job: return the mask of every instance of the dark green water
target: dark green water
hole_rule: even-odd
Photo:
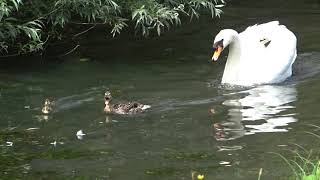
[[[58,63],[42,61],[38,63],[31,63],[34,59],[24,59],[28,63],[18,64],[0,63],[0,179],[110,179],[114,180],[169,179],[191,179],[191,172],[196,171],[205,175],[205,179],[223,180],[228,179],[246,180],[257,179],[259,169],[264,168],[262,179],[285,179],[292,174],[287,165],[276,155],[267,152],[280,153],[290,158],[289,150],[298,149],[293,143],[299,144],[308,149],[318,150],[319,140],[309,135],[304,131],[318,132],[308,124],[320,125],[320,95],[320,49],[320,3],[311,1],[305,4],[281,2],[277,4],[268,3],[268,9],[261,2],[244,4],[235,1],[228,5],[222,18],[214,22],[207,19],[202,19],[195,23],[185,25],[173,32],[146,40],[141,40],[123,37],[115,41],[107,41],[101,37],[106,35],[93,33],[82,43],[78,52],[71,56],[65,57],[66,61]],[[279,20],[294,32],[298,39],[298,56],[294,76],[286,82],[278,85],[259,86],[251,89],[232,89],[220,87],[219,83],[223,72],[225,58],[217,63],[209,63],[213,37],[221,28],[232,28],[242,32],[248,25],[265,22],[271,20]],[[103,112],[103,94],[108,87],[118,101],[136,100],[153,106],[148,112],[137,116],[106,116]],[[55,112],[47,117],[40,113],[45,97],[52,97],[58,103]],[[87,134],[82,140],[77,139],[75,133],[81,129]],[[216,114],[208,113],[211,108],[215,108]],[[89,58],[83,63],[80,58]],[[56,140],[56,146],[50,144]],[[7,142],[14,142],[11,147]]]

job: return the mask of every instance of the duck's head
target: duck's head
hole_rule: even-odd
[[[233,42],[233,41],[235,37],[238,33],[234,30],[230,29],[223,29],[225,30],[221,30],[216,36],[214,40],[213,46],[213,50],[214,52],[212,57],[212,61],[217,61],[221,53],[224,49],[226,47]]]
[[[48,99],[46,99],[44,105],[42,109],[42,112],[45,114],[49,114],[52,110],[52,102]]]
[[[104,95],[105,102],[109,102],[112,98],[111,93],[110,91],[106,91]]]
[[[48,106],[51,105],[52,102],[47,98],[45,101],[44,106]]]

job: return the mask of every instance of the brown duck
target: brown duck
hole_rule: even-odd
[[[112,98],[111,93],[110,91],[106,91],[104,96],[105,102],[105,106],[104,110],[106,113],[121,114],[134,114],[143,112],[147,109],[151,107],[150,105],[146,105],[136,102],[129,102],[118,104],[111,104],[111,100]]]

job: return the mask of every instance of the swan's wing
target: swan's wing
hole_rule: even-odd
[[[241,33],[240,34],[241,44],[243,57],[241,57],[247,63],[243,63],[247,66],[254,68],[255,74],[257,74],[256,81],[273,82],[279,82],[285,79],[291,75],[291,67],[296,57],[296,38],[294,34],[283,25],[279,25],[279,21],[273,21],[268,23],[257,25],[251,26]]]
[[[249,26],[246,30],[241,33],[240,34],[240,38],[242,43],[242,47],[244,47],[244,51],[248,52],[248,54],[252,54],[252,55],[248,57],[254,57],[255,54],[258,54],[255,56],[261,55],[268,47],[272,41],[272,40],[277,39],[273,36],[275,36],[278,30],[279,25],[279,21],[273,21],[268,23],[257,25]]]

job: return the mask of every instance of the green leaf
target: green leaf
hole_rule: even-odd
[[[226,6],[223,4],[219,4],[221,5],[215,5],[216,8],[220,8]]]
[[[79,61],[82,62],[86,62],[91,60],[88,58],[80,58]]]

